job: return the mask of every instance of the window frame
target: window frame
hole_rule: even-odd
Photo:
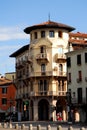
[[[54,30],[50,30],[49,33],[49,37],[51,37],[51,38],[55,36],[54,34]]]

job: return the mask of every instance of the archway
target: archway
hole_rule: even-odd
[[[49,118],[49,104],[47,100],[45,99],[43,99],[39,101],[38,106],[38,120],[48,120]]]
[[[62,112],[65,111],[66,111],[66,107],[67,103],[65,97],[58,97],[56,105],[56,113],[58,117],[57,116],[57,120],[61,120],[59,119],[63,120],[67,120],[65,118],[66,116],[67,115]],[[60,119],[60,117],[61,117],[61,118]]]

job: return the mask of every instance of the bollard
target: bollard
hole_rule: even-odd
[[[18,129],[19,127],[17,123],[15,126],[15,129]]]
[[[62,130],[62,127],[59,125],[57,128],[57,130]]]
[[[69,126],[68,130],[73,130],[72,126]]]
[[[0,128],[2,128],[2,124],[0,122]]]
[[[7,124],[5,122],[3,127],[6,128],[7,128]]]
[[[37,127],[37,130],[41,130],[41,126],[39,124]]]
[[[29,130],[32,130],[33,128],[31,123],[29,126]]]
[[[85,128],[83,127],[81,128],[79,129],[81,130],[85,130]]]
[[[25,130],[25,125],[23,124],[22,123],[21,128],[23,130]]]
[[[9,128],[12,128],[12,123],[10,121],[9,126]]]
[[[49,124],[47,127],[47,130],[51,130],[51,126]]]

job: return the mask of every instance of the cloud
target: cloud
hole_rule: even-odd
[[[29,35],[28,35],[23,32],[24,31],[19,28],[19,27],[15,26],[17,27],[0,27],[0,41],[14,40],[17,39],[29,39]]]

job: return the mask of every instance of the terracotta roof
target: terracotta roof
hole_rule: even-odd
[[[11,53],[10,57],[15,57],[22,53],[23,52],[29,49],[29,45],[29,44],[22,47],[12,54]]]
[[[5,85],[11,84],[12,82],[12,81],[3,77],[4,78],[0,78],[0,86]]]
[[[69,33],[70,37],[78,37],[87,38],[87,33],[82,33],[78,32],[76,33]]]
[[[37,24],[26,28],[25,27],[24,32],[28,34],[33,30],[37,29],[50,28],[56,28],[65,29],[69,31],[71,31],[75,30],[75,28],[67,25],[65,24],[59,23],[52,21],[49,20],[49,21],[41,23],[42,24]]]
[[[82,44],[87,45],[87,41],[83,40],[70,39],[69,42],[73,44],[73,43],[76,44]]]

